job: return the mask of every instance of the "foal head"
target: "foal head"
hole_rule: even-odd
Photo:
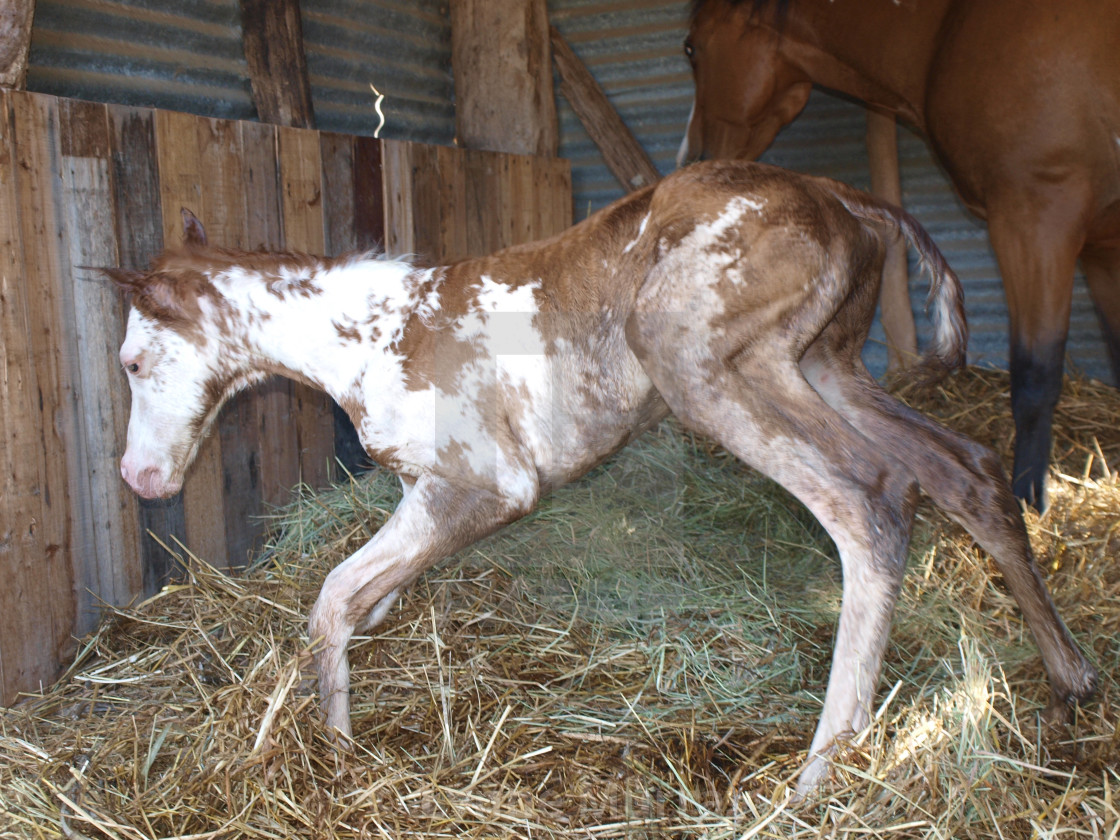
[[[185,473],[224,402],[251,378],[221,340],[224,302],[205,272],[207,247],[203,226],[188,210],[183,211],[184,247],[163,253],[146,273],[109,268],[105,273],[131,296],[131,308],[119,359],[128,376],[132,396],[126,450],[121,463],[122,478],[144,498],[166,497],[180,491]]]
[[[698,0],[694,4],[690,29],[683,48],[692,68],[695,87],[694,103],[685,138],[678,154],[678,166],[700,157],[756,159],[766,150],[782,127],[792,121],[806,105],[813,85],[806,74],[783,55],[781,49],[785,3],[762,0]]]

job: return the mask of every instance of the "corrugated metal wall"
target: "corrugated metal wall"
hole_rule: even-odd
[[[27,89],[61,96],[162,108],[224,118],[253,119],[255,115],[241,42],[239,0],[37,0]],[[382,108],[388,118],[381,137],[449,144],[454,134],[453,88],[450,70],[450,25],[446,8],[437,0],[309,0],[301,5],[305,45],[317,124],[319,129],[371,135],[378,124],[370,82],[387,96]]]
[[[672,171],[692,100],[692,79],[681,49],[687,22],[687,3],[682,0],[548,0],[551,21],[591,71],[662,174]],[[620,185],[605,167],[598,152],[567,102],[561,96],[557,102],[560,121],[560,154],[572,161],[575,219],[581,219],[623,194]]]
[[[253,109],[241,45],[237,0],[37,0],[28,88],[64,96],[159,107],[215,116],[252,119]],[[371,134],[378,123],[370,83],[387,95],[385,137],[449,145],[455,136],[449,14],[443,0],[302,0],[304,36],[318,126],[326,130]],[[681,49],[687,18],[686,0],[548,0],[551,19],[599,81],[662,173],[671,171],[691,103],[692,83]],[[899,130],[904,197],[907,207],[927,226],[965,282],[972,332],[971,359],[1006,366],[1006,320],[1003,293],[984,227],[962,208],[921,140],[905,129]],[[866,186],[868,182],[862,107],[818,91],[801,117],[780,136],[764,160]],[[574,217],[581,218],[623,194],[569,106],[560,99],[561,155],[573,161]],[[1090,375],[1107,377],[1106,356],[1084,285],[1078,281],[1068,350],[1074,363]],[[874,370],[882,370],[886,355],[874,341],[866,354]],[[913,296],[920,331],[924,283],[913,284]]]
[[[692,80],[681,47],[687,28],[687,2],[664,0],[549,0],[551,20],[594,74],[621,115],[663,174],[671,172],[692,101]],[[904,204],[928,229],[964,282],[971,332],[969,361],[1007,367],[1006,305],[997,268],[984,225],[964,209],[922,140],[907,128],[898,129]],[[864,109],[851,101],[816,90],[803,114],[780,134],[763,161],[838,179],[866,189],[870,182],[864,138],[866,124]],[[605,166],[568,104],[558,100],[561,125],[561,155],[572,159],[575,214],[577,220],[622,195],[622,189]],[[1107,356],[1084,282],[1077,278],[1068,350],[1071,362],[1088,375],[1109,379]],[[876,325],[864,356],[874,373],[885,371],[886,356],[881,328]],[[925,338],[928,323],[923,313],[926,285],[924,280],[910,284],[920,341]]]
[[[301,4],[304,39],[317,122],[320,129],[370,135],[378,125],[370,83],[386,96],[382,108],[387,120],[381,136],[450,146],[454,133],[454,101],[450,59],[450,22],[445,0],[305,0]]]

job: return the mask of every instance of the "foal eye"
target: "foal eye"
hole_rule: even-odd
[[[685,54],[689,59],[693,58],[695,51],[692,42],[688,39],[686,39],[683,44],[683,49]]]
[[[139,364],[134,362],[134,363],[129,364],[126,369],[129,372],[134,374],[139,372]]]

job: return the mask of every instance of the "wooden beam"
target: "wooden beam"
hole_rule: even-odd
[[[560,76],[560,90],[571,105],[589,135],[600,151],[608,167],[627,191],[633,191],[654,183],[660,178],[660,174],[638,141],[627,127],[591,73],[555,28],[550,27],[553,58]]]
[[[549,51],[549,36],[545,0],[452,0],[450,6],[452,26],[452,66],[455,88],[457,142],[465,148],[554,157],[558,147],[558,122],[555,107]]]
[[[303,45],[301,21],[298,0],[240,0],[243,48],[248,65],[254,100],[260,121],[278,125],[305,128],[315,127],[309,81]]]
[[[918,360],[916,334],[908,286],[907,247],[900,237],[888,246],[883,272],[880,319],[884,329],[888,352],[888,371],[893,373],[902,371],[912,366]],[[901,190],[898,160],[896,123],[893,115],[881,113],[869,109],[867,113],[867,130],[866,141],[869,158],[871,193],[901,207]]]
[[[22,90],[25,86],[32,29],[35,0],[5,0],[0,5],[0,87]]]

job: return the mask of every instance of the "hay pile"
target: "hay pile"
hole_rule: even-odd
[[[57,686],[0,715],[0,835],[17,837],[212,838],[427,837],[882,837],[999,838],[1120,836],[1120,695],[1120,565],[1116,562],[1120,507],[1120,393],[1088,381],[1072,380],[1060,411],[1052,511],[1028,525],[1063,616],[1102,671],[1101,693],[1063,737],[1046,737],[1036,723],[1047,694],[1039,657],[991,564],[956,527],[928,507],[922,507],[873,727],[847,749],[822,800],[793,806],[789,782],[803,758],[824,696],[841,579],[832,546],[815,521],[780,489],[670,427],[650,436],[577,485],[556,493],[535,515],[430,572],[371,639],[357,639],[351,649],[356,755],[337,758],[326,740],[304,658],[307,612],[327,571],[374,532],[396,501],[396,483],[378,474],[319,495],[305,494],[278,515],[270,548],[246,574],[229,578],[184,552],[189,579],[104,623]],[[1005,452],[1011,437],[1006,374],[972,369],[933,392],[905,396]]]

